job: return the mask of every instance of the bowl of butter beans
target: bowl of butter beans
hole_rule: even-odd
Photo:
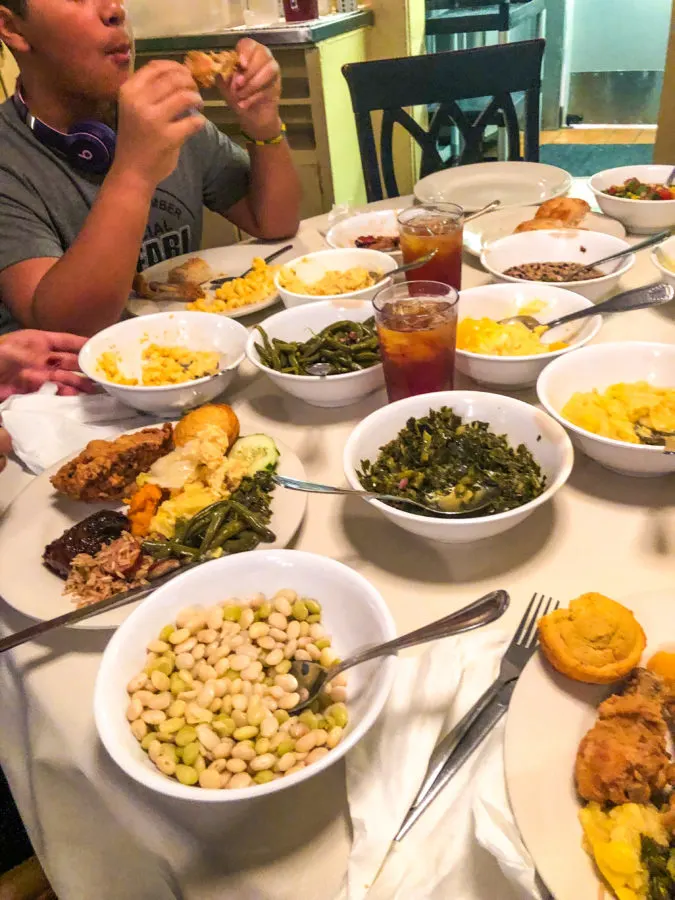
[[[382,596],[363,577],[343,564],[308,553],[290,550],[257,551],[255,567],[242,556],[217,559],[190,570],[160,588],[131,613],[106,647],[96,684],[94,710],[99,735],[111,758],[132,778],[161,794],[203,802],[228,802],[282,790],[315,775],[343,756],[367,731],[382,710],[392,684],[395,660],[372,661],[330,681],[309,708],[296,712],[307,691],[290,670],[294,661],[315,662],[327,667],[367,644],[383,642],[395,637],[395,627]]]

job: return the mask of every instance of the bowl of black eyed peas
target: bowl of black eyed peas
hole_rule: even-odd
[[[365,578],[343,564],[318,555],[294,550],[257,551],[252,565],[248,552],[211,561],[175,577],[139,605],[118,629],[103,654],[94,694],[94,715],[99,735],[109,755],[128,776],[163,795],[203,802],[228,802],[282,790],[319,772],[338,760],[364,736],[383,708],[393,683],[395,660],[390,658],[363,664],[329,682],[309,708],[294,712],[307,694],[291,671],[293,661],[311,661],[327,667],[369,644],[386,642],[396,636],[395,624],[381,595]]]

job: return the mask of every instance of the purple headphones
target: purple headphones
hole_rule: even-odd
[[[67,133],[54,129],[32,115],[22,95],[19,85],[12,99],[22,121],[30,128],[38,141],[50,149],[65,157],[72,167],[88,173],[103,174],[108,171],[112,163],[115,151],[116,135],[113,129],[103,123],[95,121],[85,121],[74,124]]]

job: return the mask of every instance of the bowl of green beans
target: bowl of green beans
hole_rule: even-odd
[[[249,361],[282,390],[314,406],[325,407],[342,407],[356,402],[385,385],[371,301],[352,300],[341,302],[330,300],[287,309],[268,318],[250,333],[246,350]],[[327,374],[312,374],[319,363]]]

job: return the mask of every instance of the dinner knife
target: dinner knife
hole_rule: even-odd
[[[0,639],[0,653],[9,650],[49,632],[93,617],[112,610],[122,607],[146,597],[165,584],[178,574],[182,573],[202,563],[203,562],[193,562],[181,566],[172,570],[144,585],[125,592],[118,593],[107,599],[96,603],[81,607],[51,619],[45,620],[4,638]]]
[[[517,678],[505,683],[482,710],[458,743],[434,782],[417,806],[413,806],[407,814],[394,838],[394,842],[400,842],[416,822],[445,787],[456,773],[502,718],[508,708]]]

